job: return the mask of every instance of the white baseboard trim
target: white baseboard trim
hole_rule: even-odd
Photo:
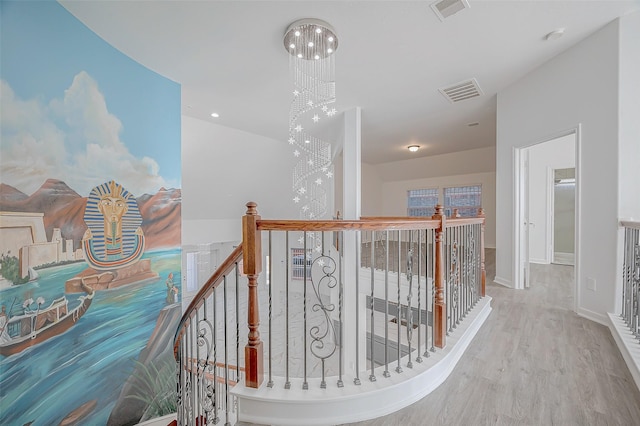
[[[574,253],[556,252],[555,251],[553,258],[553,263],[557,264],[566,265],[574,265],[575,263],[575,257]]]
[[[320,389],[320,379],[308,379],[309,390],[301,390],[302,379],[291,380],[291,389],[284,390],[284,379],[274,377],[274,388],[268,388],[263,384],[260,389],[249,389],[241,382],[233,388],[232,392],[238,399],[238,420],[260,424],[281,425],[302,425],[315,426],[340,424],[367,420],[390,414],[414,403],[430,393],[446,380],[462,356],[475,335],[491,312],[491,298],[487,296],[480,300],[464,321],[447,338],[447,347],[432,353],[420,363],[413,361],[413,368],[407,368],[407,356],[403,357],[401,363],[403,370],[400,374],[394,372],[390,378],[383,377],[384,366],[377,368],[375,372],[377,379],[374,383],[370,381],[367,372],[361,372],[361,385],[354,385],[351,377],[344,376],[344,387],[339,388],[335,385],[336,377],[327,378],[327,389]]]
[[[592,311],[584,308],[579,307],[576,313],[580,316],[609,327],[610,322],[607,316]]]
[[[640,341],[634,336],[626,325],[623,319],[618,315],[609,313],[609,327],[613,337],[630,371],[635,383],[640,391]]]
[[[505,278],[497,276],[495,276],[493,281],[497,284],[510,288],[513,288],[512,281]]]
[[[530,258],[529,262],[531,263],[540,264],[546,264],[544,265],[551,263],[546,259]]]

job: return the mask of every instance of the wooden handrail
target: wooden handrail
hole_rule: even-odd
[[[427,229],[436,229],[439,225],[439,221],[429,220],[413,220],[406,218],[402,218],[402,220],[391,219],[383,221],[378,221],[374,222],[368,219],[362,220],[331,220],[313,221],[299,220],[295,221],[287,220],[257,220],[257,230],[268,231],[306,231],[310,232],[352,230],[404,230]]]
[[[411,217],[389,216],[388,217],[382,216],[370,216],[368,217],[361,217],[361,221],[370,222],[374,221],[387,224],[389,223],[408,222],[420,222],[421,226],[424,222],[425,226],[420,227],[420,229],[436,229],[440,224],[440,220],[426,219],[423,217]],[[474,217],[467,217],[447,218],[446,223],[446,228],[450,228],[472,224],[482,224],[485,218],[483,217],[478,216]],[[417,229],[415,225],[410,229]]]
[[[243,245],[239,244],[232,252],[207,281],[198,292],[184,313],[178,326],[174,339],[174,356],[177,361],[180,340],[184,332],[184,328],[190,324],[190,321],[195,311],[201,307],[204,300],[212,294],[214,290],[218,287],[223,280],[223,277],[242,259]]]
[[[628,220],[624,220],[620,221],[620,226],[623,227],[636,229],[640,229],[640,222]]]

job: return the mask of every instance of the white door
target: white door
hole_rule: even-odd
[[[520,234],[519,245],[520,259],[519,266],[520,270],[517,275],[520,279],[519,288],[530,288],[530,264],[529,260],[530,256],[530,234],[529,207],[529,149],[521,149],[519,157],[520,164],[519,171],[519,191],[520,195],[519,199],[520,217]]]

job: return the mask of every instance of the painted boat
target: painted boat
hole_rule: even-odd
[[[0,340],[0,355],[9,356],[20,352],[30,347],[43,342],[68,330],[81,318],[91,305],[95,292],[91,287],[85,286],[86,295],[79,296],[80,305],[69,311],[67,298],[63,296],[52,301],[46,309],[40,309],[40,305],[45,302],[38,303],[38,310],[26,310],[23,314],[10,317],[6,325],[6,332]]]

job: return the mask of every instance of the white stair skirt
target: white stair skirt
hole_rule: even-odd
[[[447,338],[445,349],[438,349],[421,363],[415,362],[416,352],[412,352],[413,368],[407,368],[407,354],[401,361],[402,373],[393,372],[390,378],[383,377],[384,365],[375,370],[377,381],[373,382],[369,380],[369,371],[362,371],[360,375],[361,385],[354,385],[353,377],[343,376],[344,387],[339,389],[336,385],[337,377],[327,377],[327,389],[320,389],[320,378],[308,379],[309,390],[302,390],[302,379],[291,379],[291,390],[284,389],[285,378],[273,377],[274,388],[268,388],[265,381],[260,389],[246,388],[243,380],[230,391],[238,398],[238,420],[243,421],[271,425],[333,425],[376,418],[395,412],[423,398],[445,381],[492,310],[490,296],[480,299],[467,316]]]
[[[609,313],[608,315],[610,320],[610,329],[616,343],[629,369],[637,387],[640,391],[640,342],[632,333],[624,321],[620,316]]]

